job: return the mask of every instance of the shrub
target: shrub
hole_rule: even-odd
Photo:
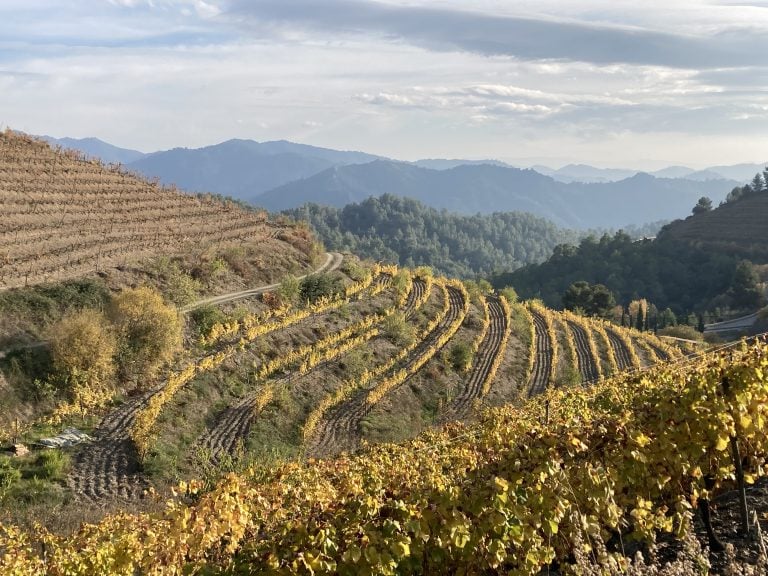
[[[457,372],[466,372],[470,366],[472,358],[472,351],[470,346],[464,342],[456,342],[451,348],[449,357],[452,368]]]
[[[35,463],[38,468],[38,476],[45,479],[52,480],[58,479],[63,477],[69,467],[70,461],[69,455],[59,450],[53,449],[48,449],[41,452],[38,456]]]
[[[332,296],[337,293],[339,289],[338,282],[329,274],[322,273],[310,275],[301,280],[299,287],[299,293],[302,301],[314,302],[325,296]]]
[[[134,289],[127,289],[114,297],[110,305],[109,314],[116,327],[118,336],[118,364],[123,376],[129,378],[153,377],[164,363],[169,362],[181,345],[182,337],[182,325],[178,313],[174,307],[165,304],[159,293],[147,286]]]
[[[288,274],[282,280],[276,292],[281,300],[285,304],[294,304],[299,300],[301,289],[301,285],[299,280],[295,276]]]
[[[2,499],[13,487],[21,478],[21,472],[15,467],[11,461],[11,459],[4,456],[0,456],[0,499]]]
[[[509,304],[515,304],[518,300],[518,295],[514,288],[510,286],[507,286],[500,290],[500,294],[506,299]]]
[[[703,334],[694,328],[694,327],[686,325],[678,325],[676,326],[670,326],[658,331],[658,336],[667,336],[690,340],[694,340],[699,342],[703,341]]]
[[[84,400],[80,397],[85,388],[102,392],[108,390],[112,385],[116,370],[114,359],[117,347],[112,325],[102,313],[89,309],[67,315],[51,328],[51,349],[54,380],[63,385],[76,400]]]
[[[405,320],[405,315],[401,312],[395,312],[387,317],[383,323],[383,334],[394,344],[400,346],[407,346],[411,344],[415,338],[415,330],[413,326]]]
[[[212,327],[218,323],[223,323],[226,319],[226,315],[218,307],[207,305],[206,306],[202,306],[190,312],[190,317],[194,325],[195,329],[199,335],[208,335]]]
[[[345,260],[341,270],[350,278],[355,282],[362,281],[366,276],[366,270],[361,266],[357,263],[349,260]]]

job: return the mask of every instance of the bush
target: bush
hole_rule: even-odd
[[[169,362],[180,347],[182,340],[182,324],[177,311],[174,307],[165,304],[159,293],[147,286],[134,289],[126,289],[114,298],[110,305],[109,314],[116,327],[118,336],[118,364],[123,376],[127,378],[149,378],[154,377],[163,364]]]
[[[206,305],[196,309],[190,312],[190,317],[197,333],[202,336],[207,336],[214,325],[225,321],[227,317],[220,309],[214,306]]]
[[[366,270],[361,266],[357,263],[349,260],[345,260],[342,268],[342,272],[346,274],[351,279],[356,282],[362,281],[366,276]]]
[[[405,316],[402,312],[395,312],[386,318],[383,323],[383,334],[394,344],[400,346],[407,346],[411,344],[415,338],[415,330],[413,326],[406,321]]]
[[[449,358],[452,368],[457,372],[465,373],[469,369],[472,359],[472,351],[470,346],[464,342],[458,342],[451,347]]]
[[[515,304],[518,300],[518,295],[512,286],[507,286],[500,290],[500,295],[506,299],[509,304]]]
[[[38,468],[38,477],[45,479],[52,480],[63,478],[69,467],[70,461],[69,455],[59,450],[53,449],[48,449],[41,452],[38,456],[35,463]]]
[[[658,336],[667,336],[689,340],[693,340],[699,342],[703,342],[703,334],[691,326],[685,325],[679,325],[675,326],[670,326],[658,331]]]
[[[15,467],[10,459],[4,456],[0,456],[0,499],[2,499],[13,487],[21,478],[21,472]]]
[[[282,280],[276,292],[282,303],[291,305],[296,303],[299,299],[301,290],[301,285],[299,280],[295,276],[288,274]]]
[[[86,309],[79,312],[68,315],[54,325],[51,330],[51,348],[53,371],[53,379],[64,386],[77,401],[82,387],[87,387],[93,391],[107,391],[112,385],[116,370],[114,359],[117,347],[112,325],[103,314],[94,310]]]
[[[332,296],[339,291],[338,281],[328,274],[321,273],[310,275],[301,280],[299,287],[299,293],[302,301],[314,302],[325,296]]]

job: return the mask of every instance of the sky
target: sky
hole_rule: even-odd
[[[768,0],[739,1],[675,0],[203,0],[1,0],[0,5],[0,126],[58,137],[97,137],[119,146],[147,152],[175,147],[202,147],[229,139],[286,140],[346,150],[359,150],[405,160],[424,158],[500,159],[519,165],[585,163],[597,166],[654,169],[678,163],[698,169],[710,165],[766,161],[768,151]]]

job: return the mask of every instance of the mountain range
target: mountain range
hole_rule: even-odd
[[[765,166],[758,164],[714,167],[698,171],[677,165],[651,174],[629,170],[605,169],[584,165],[569,165],[556,170],[543,166],[523,170],[497,160],[427,159],[414,162],[401,162],[362,152],[335,150],[283,141],[263,142],[236,139],[198,149],[179,148],[147,154],[134,150],[120,148],[94,138],[79,140],[46,138],[52,143],[77,149],[106,161],[122,163],[129,169],[190,192],[211,192],[234,197],[275,211],[299,206],[307,201],[336,207],[389,193],[417,199],[430,206],[466,214],[500,211],[527,211],[550,219],[559,225],[578,228],[613,227],[685,217],[701,195],[718,202],[735,186],[749,180]]]
[[[722,201],[736,183],[723,180],[699,182],[681,179],[656,178],[644,173],[613,183],[562,183],[529,169],[525,170],[488,165],[463,165],[447,170],[431,170],[404,163],[378,160],[367,164],[331,168],[309,178],[292,182],[258,196],[254,202],[272,211],[287,209],[311,202],[337,207],[388,193],[415,199],[429,206],[461,214],[487,214],[495,212],[522,211],[545,217],[559,225],[570,228],[607,228],[641,224],[662,219],[671,220],[688,214],[701,196],[707,196],[715,202]]]

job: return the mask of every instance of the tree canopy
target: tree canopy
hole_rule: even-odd
[[[466,278],[519,268],[525,264],[544,261],[556,245],[565,242],[576,242],[582,233],[559,228],[547,220],[527,213],[509,212],[486,215],[464,216],[430,208],[415,200],[389,195],[373,197],[358,204],[350,204],[341,209],[310,204],[285,212],[296,219],[309,221],[328,249],[350,251],[364,257],[388,261],[411,267],[429,265],[444,274]]]
[[[546,304],[555,307],[566,306],[565,294],[574,283],[601,284],[617,297],[618,303],[625,304],[641,297],[653,302],[660,309],[670,308],[677,315],[714,309],[718,307],[753,308],[756,287],[754,275],[749,273],[739,257],[728,251],[703,247],[672,239],[633,241],[626,233],[618,232],[614,236],[604,235],[599,239],[589,236],[576,245],[563,244],[555,247],[552,257],[544,264],[527,266],[514,272],[495,276],[492,282],[495,287],[513,285],[522,298],[540,297]]]

